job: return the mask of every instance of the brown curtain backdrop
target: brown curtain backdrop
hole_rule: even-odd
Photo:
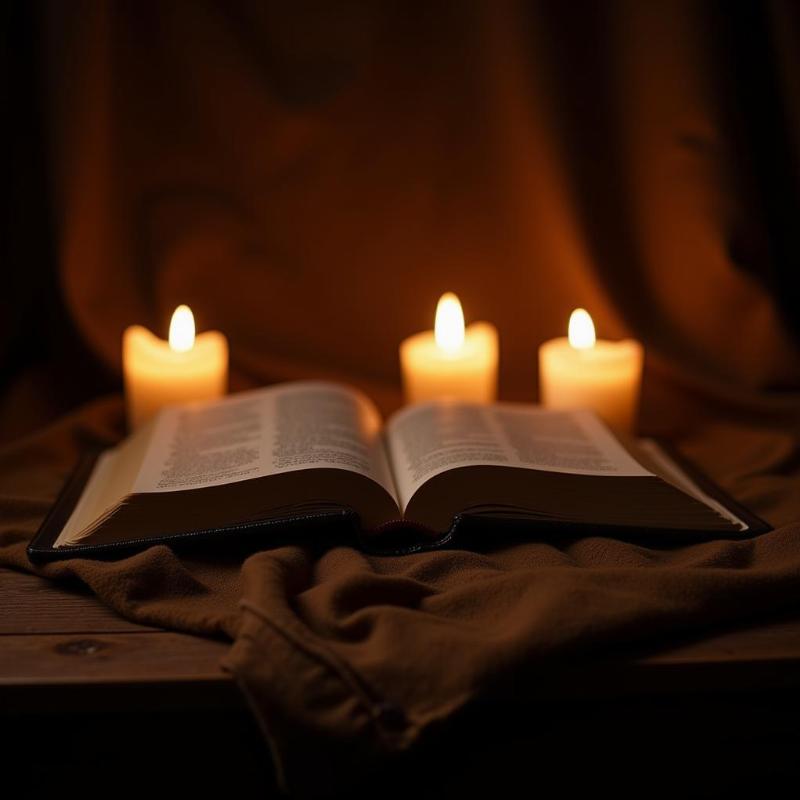
[[[88,346],[118,370],[121,331],[136,321],[164,334],[172,309],[183,301],[194,307],[200,329],[217,327],[230,336],[236,387],[310,376],[342,378],[369,391],[387,411],[400,404],[397,344],[410,333],[431,327],[436,300],[448,288],[460,294],[468,320],[489,319],[501,329],[501,397],[535,400],[537,347],[544,339],[564,334],[569,312],[579,304],[591,310],[601,337],[637,336],[647,346],[645,425],[668,431],[714,403],[714,415],[767,405],[771,419],[797,419],[800,362],[789,319],[774,298],[794,309],[782,281],[797,268],[797,244],[784,233],[795,208],[795,188],[797,16],[790,4],[438,2],[57,3],[50,8],[50,70],[61,272],[66,301]]]

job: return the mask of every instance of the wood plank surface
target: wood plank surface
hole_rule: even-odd
[[[129,708],[196,707],[242,707],[243,699],[230,676],[218,664],[231,643],[138,625],[121,618],[86,592],[60,586],[31,575],[0,569],[0,709],[57,709],[99,707]],[[541,670],[549,676],[541,684],[547,697],[596,697],[650,693],[756,690],[762,688],[800,687],[800,619],[787,618],[767,624],[674,639],[648,648],[617,649]],[[520,693],[534,698],[538,692],[520,686]]]
[[[7,711],[72,711],[173,709],[178,708],[232,708],[244,705],[238,689],[228,674],[220,668],[219,661],[229,647],[230,643],[170,632],[114,633],[113,634],[27,635],[8,635],[0,637],[0,709]]]
[[[76,586],[65,586],[33,575],[0,568],[0,711],[22,711],[184,708],[240,707],[241,697],[230,676],[220,669],[219,660],[231,643],[158,629],[128,621],[98,601],[91,593]]]
[[[197,682],[229,680],[219,666],[219,660],[230,647],[230,643],[169,632],[142,633],[4,636],[0,641],[0,679],[5,686],[71,684]]]
[[[91,633],[117,633],[157,629],[128,621],[98,601],[92,593],[76,586],[67,587],[35,575],[0,568],[0,635],[13,634]]]

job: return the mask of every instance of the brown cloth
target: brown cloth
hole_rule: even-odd
[[[108,398],[0,451],[0,564],[31,571],[58,581],[80,580],[108,605],[130,620],[234,641],[221,665],[235,677],[268,738],[282,786],[297,796],[319,796],[345,789],[388,756],[410,747],[428,727],[475,700],[521,700],[545,667],[641,644],[656,647],[672,637],[711,631],[717,626],[748,625],[800,609],[800,452],[797,436],[725,425],[707,428],[701,438],[682,441],[682,448],[734,493],[779,528],[752,540],[659,548],[603,537],[509,543],[494,538],[485,548],[374,558],[340,545],[320,554],[305,547],[280,547],[237,559],[221,548],[213,555],[180,557],[162,545],[113,563],[80,558],[33,569],[24,550],[83,445],[114,442],[123,420],[120,398]]]
[[[288,546],[251,555],[178,556],[162,545],[114,563],[80,559],[35,570],[55,580],[79,579],[119,613],[133,620],[232,640],[224,665],[235,677],[267,735],[283,786],[303,795],[335,790],[470,702],[519,690],[547,663],[763,619],[797,608],[800,586],[800,360],[776,285],[766,200],[742,155],[731,99],[759,96],[722,69],[739,51],[716,36],[736,14],[707,3],[583,3],[459,3],[198,3],[54,3],[51,15],[52,135],[60,235],[60,267],[67,305],[87,344],[112,369],[118,369],[120,332],[135,321],[162,332],[175,305],[188,301],[203,328],[218,327],[230,337],[235,388],[300,377],[335,377],[366,389],[387,412],[400,403],[397,346],[402,337],[430,326],[438,294],[450,288],[461,295],[468,319],[493,320],[501,335],[501,398],[534,400],[537,345],[562,334],[572,307],[587,306],[607,339],[633,334],[648,348],[641,429],[673,435],[681,448],[740,500],[777,527],[754,540],[662,547],[603,537],[509,543],[495,538],[484,547],[380,559],[340,546],[323,552]],[[32,570],[23,551],[85,441],[115,442],[123,433],[120,398],[102,399],[0,450],[0,564]],[[778,36],[775,77],[791,99],[797,49],[787,4],[765,4],[759,36]],[[790,133],[796,101],[781,117]]]

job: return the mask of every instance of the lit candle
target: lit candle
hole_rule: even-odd
[[[614,429],[625,432],[633,432],[637,409],[643,361],[643,346],[632,338],[619,341],[596,340],[594,325],[590,315],[583,309],[576,309],[570,317],[568,335],[545,342],[539,349],[540,398],[543,405],[550,408],[592,408]]]
[[[163,406],[218,397],[226,393],[228,370],[228,346],[226,337],[218,331],[208,331],[196,336],[193,315],[188,306],[181,305],[174,312],[171,320],[168,341],[161,340],[147,329],[138,325],[128,327],[123,334],[123,368],[125,392],[129,428],[133,429],[149,419]]]
[[[475,322],[465,328],[461,305],[455,293],[446,293],[440,299],[436,310],[435,330],[418,333],[404,340],[400,346],[400,357],[406,401],[410,403],[445,397],[485,403],[493,402],[497,393],[498,337],[496,328],[488,322]]]

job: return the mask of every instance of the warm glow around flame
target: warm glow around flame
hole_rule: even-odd
[[[194,345],[195,335],[195,326],[193,314],[190,308],[186,305],[179,305],[174,312],[172,316],[169,331],[169,345],[172,350],[178,352],[186,352],[192,349]]]
[[[438,347],[448,354],[454,354],[463,346],[465,334],[463,311],[458,297],[453,292],[447,292],[440,297],[437,306],[434,331],[435,340]]]
[[[568,331],[568,335],[569,343],[573,348],[581,350],[594,348],[596,339],[594,324],[590,315],[585,309],[579,308],[572,312],[569,322]]]

